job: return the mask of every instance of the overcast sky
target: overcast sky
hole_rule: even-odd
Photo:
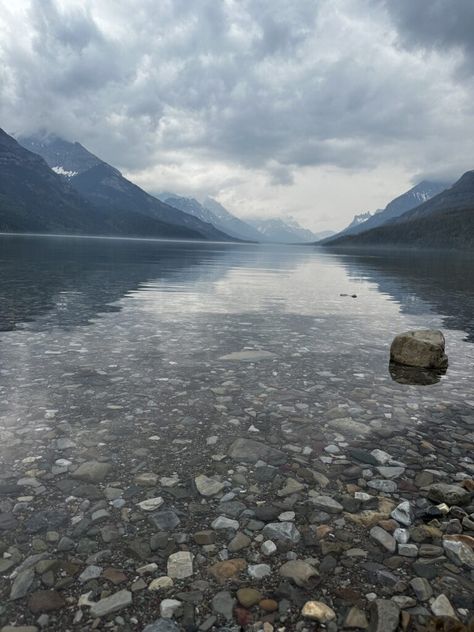
[[[474,0],[129,0],[16,0],[3,3],[0,18],[0,126],[10,133],[30,133],[41,128],[78,141],[152,193],[167,190],[187,195],[212,194],[240,217],[290,214],[314,230],[343,227],[357,211],[375,210],[425,176],[453,180],[474,165]]]

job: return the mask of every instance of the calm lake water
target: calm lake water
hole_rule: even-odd
[[[179,400],[180,412],[192,414],[207,404],[207,389],[221,384],[223,367],[220,356],[245,349],[262,349],[275,354],[277,361],[243,366],[242,390],[231,406],[244,409],[252,396],[256,378],[269,383],[276,398],[294,403],[309,384],[316,394],[315,411],[336,405],[355,408],[347,393],[355,387],[370,388],[375,398],[386,399],[387,415],[391,415],[387,394],[402,389],[404,393],[451,402],[474,402],[472,381],[474,357],[474,266],[472,260],[404,254],[398,257],[338,255],[310,247],[262,246],[122,240],[2,236],[0,240],[0,419],[9,426],[26,413],[36,419],[40,410],[59,410],[66,420],[84,422],[91,418],[100,419],[117,406],[139,422],[136,412],[149,400],[160,405],[181,390],[187,394]],[[441,327],[446,334],[450,365],[447,375],[433,387],[400,387],[390,376],[387,359],[390,342],[397,332],[420,327]],[[161,418],[154,423],[167,425],[172,419]],[[191,381],[202,372],[203,380]]]
[[[284,511],[302,532],[312,533],[319,523],[329,522],[346,548],[362,546],[365,562],[349,557],[335,570],[329,542],[326,552],[310,539],[302,539],[291,522],[284,524],[296,534],[289,545],[301,559],[316,553],[323,559],[325,599],[343,586],[356,586],[362,596],[374,588],[389,596],[392,583],[383,586],[379,577],[381,554],[368,539],[367,523],[356,521],[362,501],[351,496],[358,487],[382,496],[385,518],[400,500],[408,497],[423,512],[428,502],[419,490],[434,480],[464,480],[474,472],[471,447],[474,436],[474,266],[469,259],[407,255],[378,257],[333,254],[315,248],[95,239],[1,236],[0,241],[0,535],[11,556],[0,561],[5,574],[37,552],[58,561],[58,574],[27,576],[21,592],[58,585],[73,605],[88,589],[96,602],[104,589],[111,590],[104,577],[85,584],[77,575],[90,564],[124,571],[128,588],[144,563],[154,562],[157,576],[170,572],[169,559],[181,547],[189,548],[196,560],[191,583],[200,611],[186,610],[187,630],[213,616],[213,597],[222,587],[211,578],[209,567],[230,554],[227,548],[237,526],[248,534],[243,554],[249,563],[269,560],[259,553],[264,522],[252,518],[264,507],[266,523]],[[437,327],[445,332],[450,365],[445,376],[428,385],[402,383],[388,368],[389,347],[394,335],[406,329]],[[35,623],[12,579],[0,584],[0,622]],[[144,624],[157,618],[157,597],[143,585],[125,614]],[[72,622],[92,623],[87,609],[61,608],[48,629],[71,629]],[[273,570],[259,587],[268,595],[296,595],[274,592],[287,544],[271,562]],[[448,595],[458,607],[470,608],[470,585],[455,582],[451,573]],[[212,525],[217,545],[202,548],[191,535]],[[373,469],[373,448],[383,448],[394,467]],[[343,499],[350,514],[325,513],[329,496]],[[202,475],[213,476],[211,496],[196,487]],[[411,577],[411,558],[400,558],[400,577]],[[284,616],[293,630],[302,603]],[[231,354],[244,351],[261,353],[252,362]],[[181,595],[186,583],[180,580],[166,595]],[[261,458],[280,467],[248,465]],[[237,518],[230,532],[218,522]],[[137,630],[133,621],[122,629]]]

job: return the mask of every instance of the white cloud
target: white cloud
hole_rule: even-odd
[[[424,27],[417,31],[410,20],[410,3],[393,4],[366,0],[297,0],[290,4],[285,0],[195,0],[140,1],[124,0],[17,0],[0,16],[0,114],[6,131],[28,132],[43,128],[80,142],[152,191],[175,190],[180,193],[215,194],[241,216],[290,212],[311,228],[341,227],[354,213],[382,206],[407,187],[416,175],[455,176],[472,167],[471,140],[474,129],[472,82],[460,80],[460,58],[468,62],[471,49],[460,15],[443,40],[443,12],[430,12]],[[469,11],[469,5],[462,0],[459,11]]]

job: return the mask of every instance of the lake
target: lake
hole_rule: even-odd
[[[403,253],[397,256],[342,255],[307,246],[298,247],[0,235],[0,551],[9,551],[0,568],[6,576],[33,554],[55,561],[27,578],[12,597],[13,577],[0,588],[0,623],[36,620],[26,600],[46,589],[57,594],[50,630],[92,620],[98,613],[76,604],[79,595],[92,590],[91,601],[141,582],[145,584],[125,597],[122,629],[137,629],[130,616],[144,625],[160,616],[151,579],[169,575],[175,580],[163,593],[184,603],[181,627],[226,621],[224,589],[219,565],[230,556],[245,560],[235,574],[278,603],[279,621],[296,622],[303,588],[282,588],[279,566],[291,557],[312,558],[325,576],[325,597],[334,605],[339,588],[351,586],[365,596],[378,583],[381,596],[392,595],[395,585],[417,574],[417,550],[384,567],[387,551],[367,538],[371,511],[387,518],[396,504],[407,498],[419,512],[428,511],[427,485],[461,481],[474,475],[474,259]],[[446,374],[414,384],[389,369],[389,347],[395,333],[416,328],[441,328],[446,336],[449,367]],[[434,583],[452,572],[444,590],[455,607],[468,610],[471,585],[444,557],[429,577]],[[278,543],[277,553],[266,557],[259,548],[264,539]],[[172,557],[179,551],[189,553],[195,566],[186,575],[186,560]],[[320,525],[328,525],[332,540],[322,542]],[[273,526],[283,512],[286,535]],[[342,614],[350,606],[347,596],[338,598]],[[389,457],[371,457],[372,449],[382,449]],[[152,563],[156,569],[137,573],[137,568]],[[370,494],[355,498],[357,490]]]

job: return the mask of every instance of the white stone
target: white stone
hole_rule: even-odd
[[[383,465],[387,463],[392,459],[391,455],[384,451],[379,449],[375,449],[371,451],[372,456],[375,458],[379,465]]]
[[[232,529],[237,530],[239,527],[239,521],[231,519],[224,516],[220,516],[214,520],[210,526],[214,529]]]
[[[248,573],[252,578],[257,579],[261,579],[271,574],[271,567],[266,564],[258,564],[254,565],[249,565],[248,569]]]
[[[208,477],[202,473],[194,479],[195,484],[198,491],[202,496],[206,497],[210,497],[215,495],[221,492],[225,485],[225,484],[213,478]]]
[[[167,572],[169,577],[176,579],[183,579],[193,575],[193,557],[191,553],[187,551],[180,551],[170,555],[167,562]]]
[[[160,613],[161,617],[170,619],[174,617],[181,608],[182,602],[175,599],[163,599],[160,604]]]
[[[165,590],[173,587],[174,583],[171,577],[167,576],[163,576],[153,580],[148,586],[148,590],[154,592],[154,591]]]
[[[393,535],[396,541],[401,544],[405,544],[409,542],[410,535],[408,530],[403,528],[397,528],[393,533]]]
[[[164,502],[162,497],[157,497],[153,498],[147,499],[138,503],[138,506],[144,511],[154,511],[160,507],[163,503]]]
[[[395,520],[403,525],[408,526],[412,525],[413,519],[413,514],[410,502],[408,501],[402,501],[391,513],[391,517]]]
[[[270,540],[267,540],[262,543],[261,547],[261,551],[263,555],[267,556],[267,557],[272,555],[277,551],[277,547],[274,542]]]
[[[431,610],[435,616],[445,616],[450,617],[457,618],[454,610],[451,604],[448,599],[444,594],[440,594],[431,604]]]

